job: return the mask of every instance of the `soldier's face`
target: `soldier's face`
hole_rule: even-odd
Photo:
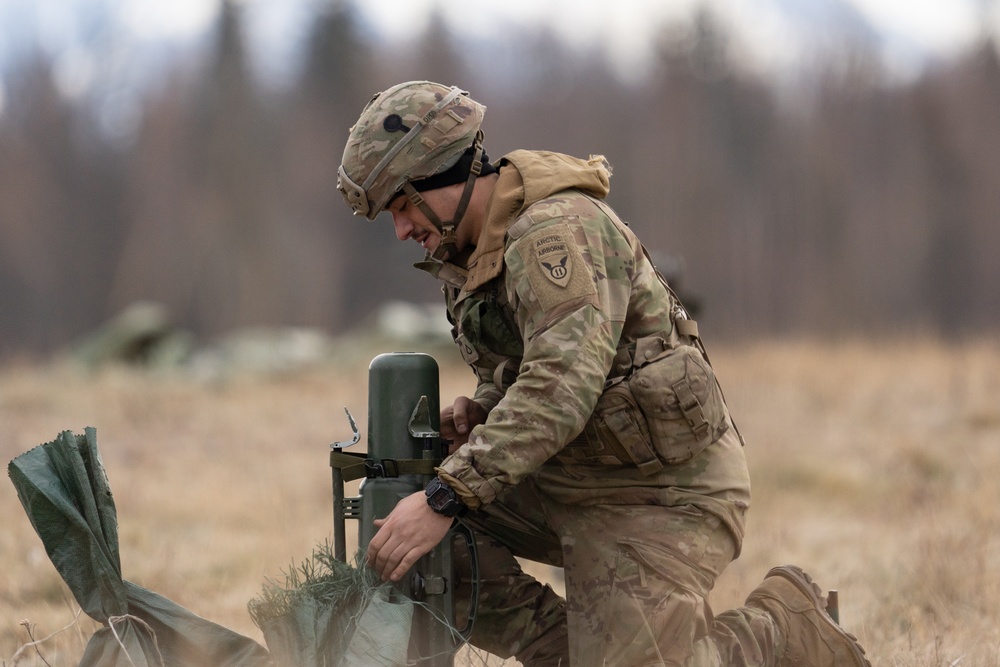
[[[429,251],[433,252],[441,242],[441,235],[437,228],[430,222],[420,209],[416,206],[403,194],[394,199],[386,209],[391,214],[397,238],[402,241],[413,240]]]

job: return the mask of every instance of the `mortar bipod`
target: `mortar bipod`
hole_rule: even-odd
[[[334,456],[342,454],[342,449],[357,444],[360,440],[360,434],[355,420],[346,405],[344,409],[353,433],[353,439],[348,442],[335,442],[331,444],[331,457],[334,535],[334,557],[346,563],[346,531],[345,518],[348,512],[351,518],[357,519],[360,515],[358,506],[360,499],[352,498],[350,509],[345,508],[345,482],[343,474],[343,468],[338,465],[334,465]]]

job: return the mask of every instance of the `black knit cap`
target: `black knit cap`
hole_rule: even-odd
[[[473,163],[476,145],[468,148],[454,165],[446,170],[423,179],[412,181],[411,184],[417,192],[422,192],[465,182],[468,178]],[[498,172],[496,168],[489,163],[489,158],[484,149],[482,155],[482,168],[479,177]]]

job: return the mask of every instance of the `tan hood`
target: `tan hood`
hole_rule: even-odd
[[[469,273],[465,287],[466,292],[471,292],[500,274],[503,267],[504,239],[507,229],[528,207],[538,201],[568,189],[575,189],[599,199],[604,199],[609,192],[611,171],[603,156],[593,156],[587,160],[553,152],[518,150],[504,156],[500,161],[501,171],[487,206],[487,219],[475,249],[468,262]]]

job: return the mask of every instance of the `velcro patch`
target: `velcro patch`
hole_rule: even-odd
[[[547,310],[578,297],[596,294],[593,279],[568,224],[560,223],[531,233],[518,240],[517,248],[525,265],[527,276],[543,310]]]
[[[533,240],[533,250],[540,264],[543,268],[543,275],[559,287],[564,287],[568,285],[573,266],[566,241],[562,234],[558,233],[544,234],[541,238]]]

